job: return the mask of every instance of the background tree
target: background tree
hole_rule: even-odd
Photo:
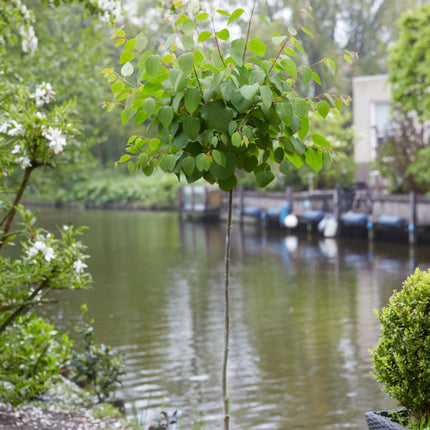
[[[426,120],[430,119],[430,55],[428,47],[430,43],[430,5],[428,3],[413,11],[405,13],[399,22],[399,37],[397,41],[389,51],[389,79],[392,91],[392,98],[395,104],[393,118],[385,137],[378,145],[375,165],[380,172],[382,177],[388,179],[390,191],[402,193],[411,190],[424,192],[428,189],[427,174],[428,167],[424,162],[427,158],[429,139],[428,124]]]
[[[399,104],[404,112],[415,112],[419,121],[430,119],[430,53],[429,49],[430,43],[430,3],[428,3],[412,12],[405,13],[399,23],[400,34],[397,41],[390,51],[389,60],[389,81],[392,85],[392,97],[394,102]]]

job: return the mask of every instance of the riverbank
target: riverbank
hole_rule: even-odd
[[[7,403],[0,403],[0,430],[18,429],[25,430],[44,430],[48,429],[63,430],[100,430],[105,429],[114,430],[129,430],[138,428],[124,418],[120,410],[109,404],[95,404],[89,393],[81,389],[73,383],[63,378],[61,382],[57,383],[38,399],[15,406]]]

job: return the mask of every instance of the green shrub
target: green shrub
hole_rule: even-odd
[[[423,272],[416,268],[415,273],[406,279],[401,290],[393,294],[387,307],[376,313],[381,324],[381,331],[378,344],[371,351],[374,368],[374,377],[384,385],[383,390],[409,411],[412,418],[417,422],[428,421],[430,417],[430,271]]]
[[[51,386],[55,379],[60,376],[60,371],[70,356],[71,342],[65,334],[60,335],[54,328],[43,319],[32,314],[18,318],[13,325],[9,326],[0,339],[0,399],[5,402],[9,402],[15,405],[35,397],[41,392]]]
[[[88,319],[87,314],[87,308],[85,304],[81,308],[83,323],[77,330],[83,335],[84,344],[82,352],[72,351],[72,357],[68,363],[68,367],[73,371],[72,381],[85,388],[94,392],[100,402],[107,401],[120,385],[120,376],[125,373],[125,366],[122,358],[117,352],[112,350],[111,347],[104,344],[95,344],[94,339],[94,330],[92,325],[93,321]]]

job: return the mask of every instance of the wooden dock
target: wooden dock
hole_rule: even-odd
[[[335,219],[337,224],[337,236],[351,236],[371,240],[394,240],[411,244],[422,243],[430,243],[430,198],[425,195],[418,195],[412,192],[407,195],[391,195],[363,190],[348,193],[338,189],[325,191],[317,190],[310,192],[294,192],[289,188],[284,192],[264,192],[237,190],[233,197],[233,220],[241,223],[254,222],[266,227],[286,228],[283,222],[288,214],[294,214],[299,222],[297,228],[313,234],[323,234],[321,228],[323,219]],[[227,205],[227,194],[214,187],[199,187],[187,186],[182,189],[179,196],[179,214],[188,218],[212,220],[225,216]]]

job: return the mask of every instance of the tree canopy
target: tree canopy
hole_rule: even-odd
[[[430,119],[430,52],[429,48],[430,44],[430,5],[428,3],[412,12],[405,13],[402,17],[399,23],[400,34],[398,40],[389,52],[389,80],[392,85],[392,97],[394,102],[398,103],[405,112],[412,111],[416,112],[420,120]]]

